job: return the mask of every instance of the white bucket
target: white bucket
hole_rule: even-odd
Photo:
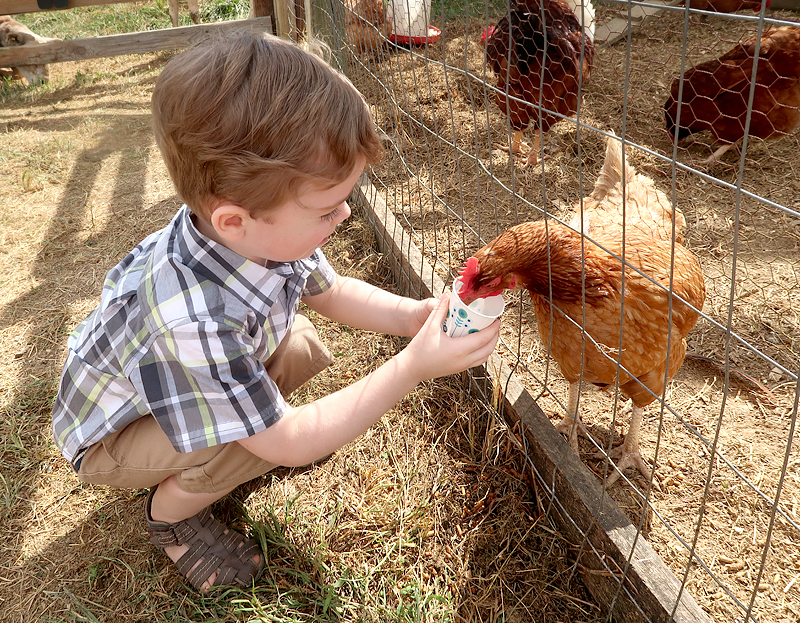
[[[431,0],[389,0],[388,8],[392,17],[394,34],[402,37],[417,38],[427,38],[429,35],[429,24],[430,18]]]

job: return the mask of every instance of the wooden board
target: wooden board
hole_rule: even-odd
[[[11,15],[23,13],[30,13],[42,11],[38,6],[37,0],[0,0],[0,14],[5,15]],[[49,10],[67,10],[71,8],[90,6],[95,6],[119,3],[134,2],[139,0],[68,0],[68,4],[66,8],[62,9],[46,9]]]
[[[243,20],[236,20],[151,31],[61,41],[57,40],[43,44],[4,48],[0,48],[0,66],[5,67],[84,60],[96,58],[187,48],[213,34],[243,29],[247,29],[262,32],[272,32],[271,17],[261,17]]]
[[[800,0],[772,0],[770,6],[772,10],[786,9],[800,12]]]
[[[621,16],[613,18],[607,22],[597,25],[595,29],[595,43],[600,46],[607,47],[626,37],[630,27],[640,25],[647,18],[661,13],[665,10],[663,7],[679,5],[683,0],[646,0],[648,4],[662,6],[645,6],[635,5],[631,7],[629,20],[623,4],[610,6],[620,6]]]
[[[581,578],[598,604],[607,611],[611,606],[613,622],[629,623],[711,623],[711,619],[706,615],[669,569],[609,496],[604,494],[600,483],[573,452],[501,356],[494,354],[485,367],[474,369],[473,381],[484,384],[485,395],[502,396],[498,409],[512,428],[523,431],[528,457],[534,466],[539,480],[544,483],[538,494],[550,494],[557,502],[552,505],[551,516],[564,536],[582,549],[578,560]],[[356,191],[376,234],[379,248],[392,263],[400,291],[416,298],[441,295],[445,288],[444,281],[435,273],[365,174],[356,186]]]

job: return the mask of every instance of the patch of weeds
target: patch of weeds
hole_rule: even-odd
[[[458,0],[433,0],[431,7],[431,21],[435,24],[442,21],[462,21],[467,17],[479,19],[485,19],[488,11],[488,15],[501,15],[505,13],[507,9],[507,4],[506,0],[484,0],[480,1]]]
[[[49,11],[19,16],[15,17],[39,35],[67,39],[75,39],[167,28],[171,26],[165,2],[138,2],[134,5],[110,5],[94,7],[80,7],[72,8],[68,11]]]
[[[41,181],[36,174],[36,173],[29,169],[23,171],[21,179],[22,187],[24,192],[34,192],[42,189],[43,185]]]
[[[36,181],[39,175],[44,175],[59,178],[69,165],[69,155],[74,149],[72,139],[53,135],[49,135],[18,155],[24,170],[30,174],[32,183]],[[23,180],[23,188],[25,188],[25,180]]]
[[[105,72],[96,72],[89,74],[84,73],[78,70],[74,75],[71,87],[79,87],[94,84],[106,80],[114,81],[118,79],[117,74]]]
[[[250,4],[248,0],[218,0],[219,1],[204,4],[201,9],[201,21],[206,22],[246,19],[249,16]]]

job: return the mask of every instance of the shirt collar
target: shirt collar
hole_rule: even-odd
[[[289,262],[267,262],[267,266],[254,262],[238,254],[221,244],[205,236],[198,230],[193,222],[191,209],[185,204],[176,216],[177,233],[184,243],[183,262],[195,270],[199,269],[207,275],[211,274],[227,288],[243,296],[255,296],[270,304],[274,301],[273,291],[277,288],[282,287],[285,280],[295,277],[303,279],[308,276],[313,268],[311,258]]]

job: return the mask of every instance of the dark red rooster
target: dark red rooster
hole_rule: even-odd
[[[595,51],[592,33],[593,10],[589,0],[569,0],[575,9],[562,0],[512,0],[509,14],[503,17],[491,31],[486,41],[487,63],[497,77],[496,101],[500,109],[505,113],[515,134],[509,146],[501,146],[515,154],[522,154],[528,147],[522,140],[523,131],[530,126],[545,132],[563,116],[568,117],[574,116],[578,108],[580,89],[589,78]],[[537,164],[541,137],[537,132],[524,165]]]
[[[800,27],[784,26],[776,29],[765,29],[759,43],[754,36],[742,42],[718,59],[702,63],[688,70],[684,75],[680,121],[678,121],[678,97],[681,81],[678,77],[672,84],[670,96],[664,105],[666,126],[673,138],[683,139],[694,133],[710,130],[715,142],[722,144],[703,164],[714,164],[734,144],[744,138],[754,61],[758,55],[753,104],[749,130],[749,135],[764,139],[774,139],[794,132],[800,125]]]

